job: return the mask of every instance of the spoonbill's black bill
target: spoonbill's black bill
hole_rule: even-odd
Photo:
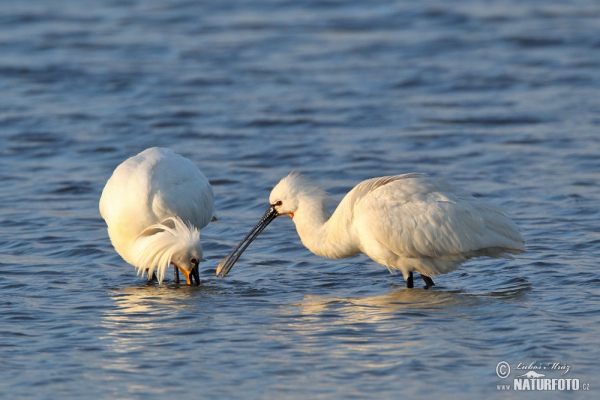
[[[221,261],[217,268],[216,275],[224,278],[228,273],[238,259],[254,239],[279,215],[274,207],[272,205],[263,216],[259,222],[242,240],[226,258]]]

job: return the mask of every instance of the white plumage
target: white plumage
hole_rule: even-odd
[[[150,280],[155,272],[160,284],[163,280],[166,268],[172,263],[175,267],[175,276],[178,281],[178,270],[182,271],[186,277],[187,283],[191,283],[190,275],[195,278],[198,285],[198,264],[202,258],[202,250],[199,231],[214,219],[214,196],[213,191],[207,179],[194,163],[169,149],[155,147],[146,150],[135,156],[128,159],[117,167],[105,186],[99,204],[100,212],[107,224],[109,236],[114,247],[124,260],[137,268],[138,273],[147,273]]]
[[[441,179],[435,179],[423,174],[408,174],[375,178],[361,182],[344,197],[333,214],[329,213],[326,206],[327,194],[307,178],[297,174],[291,174],[280,181],[271,192],[270,199],[271,206],[261,221],[218,267],[217,275],[225,276],[248,245],[276,216],[291,215],[303,244],[313,253],[327,258],[343,258],[363,253],[392,272],[401,271],[409,287],[413,286],[412,275],[414,271],[420,273],[427,287],[434,285],[431,277],[452,271],[469,258],[481,256],[500,257],[519,253],[523,250],[524,240],[516,225],[505,212],[496,206],[479,200],[462,190]]]

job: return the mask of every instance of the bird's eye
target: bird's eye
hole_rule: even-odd
[[[275,205],[276,206],[281,206],[282,204],[282,200],[281,202],[280,200],[276,202]]]
[[[192,264],[197,264],[198,262],[199,261],[195,258],[193,258],[190,260]]]

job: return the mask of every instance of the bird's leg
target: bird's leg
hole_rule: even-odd
[[[407,287],[408,288],[412,288],[414,287],[413,278],[413,271],[409,272],[409,276],[406,281]]]
[[[177,266],[173,265],[174,273],[174,281],[177,285],[178,284],[180,283],[179,276],[179,270]]]
[[[434,282],[433,281],[430,277],[423,275],[421,275],[421,277],[425,283],[425,285],[424,289],[428,289],[433,286],[435,286]]]

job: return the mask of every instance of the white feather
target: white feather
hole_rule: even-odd
[[[191,224],[186,224],[178,217],[172,217],[162,222],[151,226],[141,233],[135,241],[131,253],[133,260],[132,264],[137,268],[138,274],[146,272],[150,279],[155,269],[158,281],[163,282],[166,269],[176,255],[184,253],[190,249],[196,249],[201,247],[199,230]],[[168,226],[169,223],[173,224],[173,227]]]
[[[431,178],[424,174],[415,173],[369,179],[359,184],[344,197],[331,217],[324,206],[325,193],[305,177],[295,174],[282,179],[271,193],[270,202],[283,201],[278,213],[291,215],[303,244],[315,254],[331,258],[349,257],[359,253],[364,253],[393,272],[400,269],[406,279],[411,271],[415,271],[430,277],[452,271],[469,258],[481,256],[501,257],[511,253],[518,253],[523,250],[524,240],[516,225],[504,211],[494,205],[478,200],[466,192],[443,180]]]
[[[183,261],[179,267],[187,269],[192,268],[185,263],[185,258],[196,257],[200,260],[202,255],[199,230],[206,226],[214,217],[214,194],[208,181],[195,164],[171,150],[163,148],[150,148],[126,160],[116,168],[104,189],[100,201],[100,213],[107,223],[109,236],[115,249],[125,261],[135,266],[139,273],[147,272],[149,280],[156,268],[158,281],[163,282],[165,270],[178,256]]]

